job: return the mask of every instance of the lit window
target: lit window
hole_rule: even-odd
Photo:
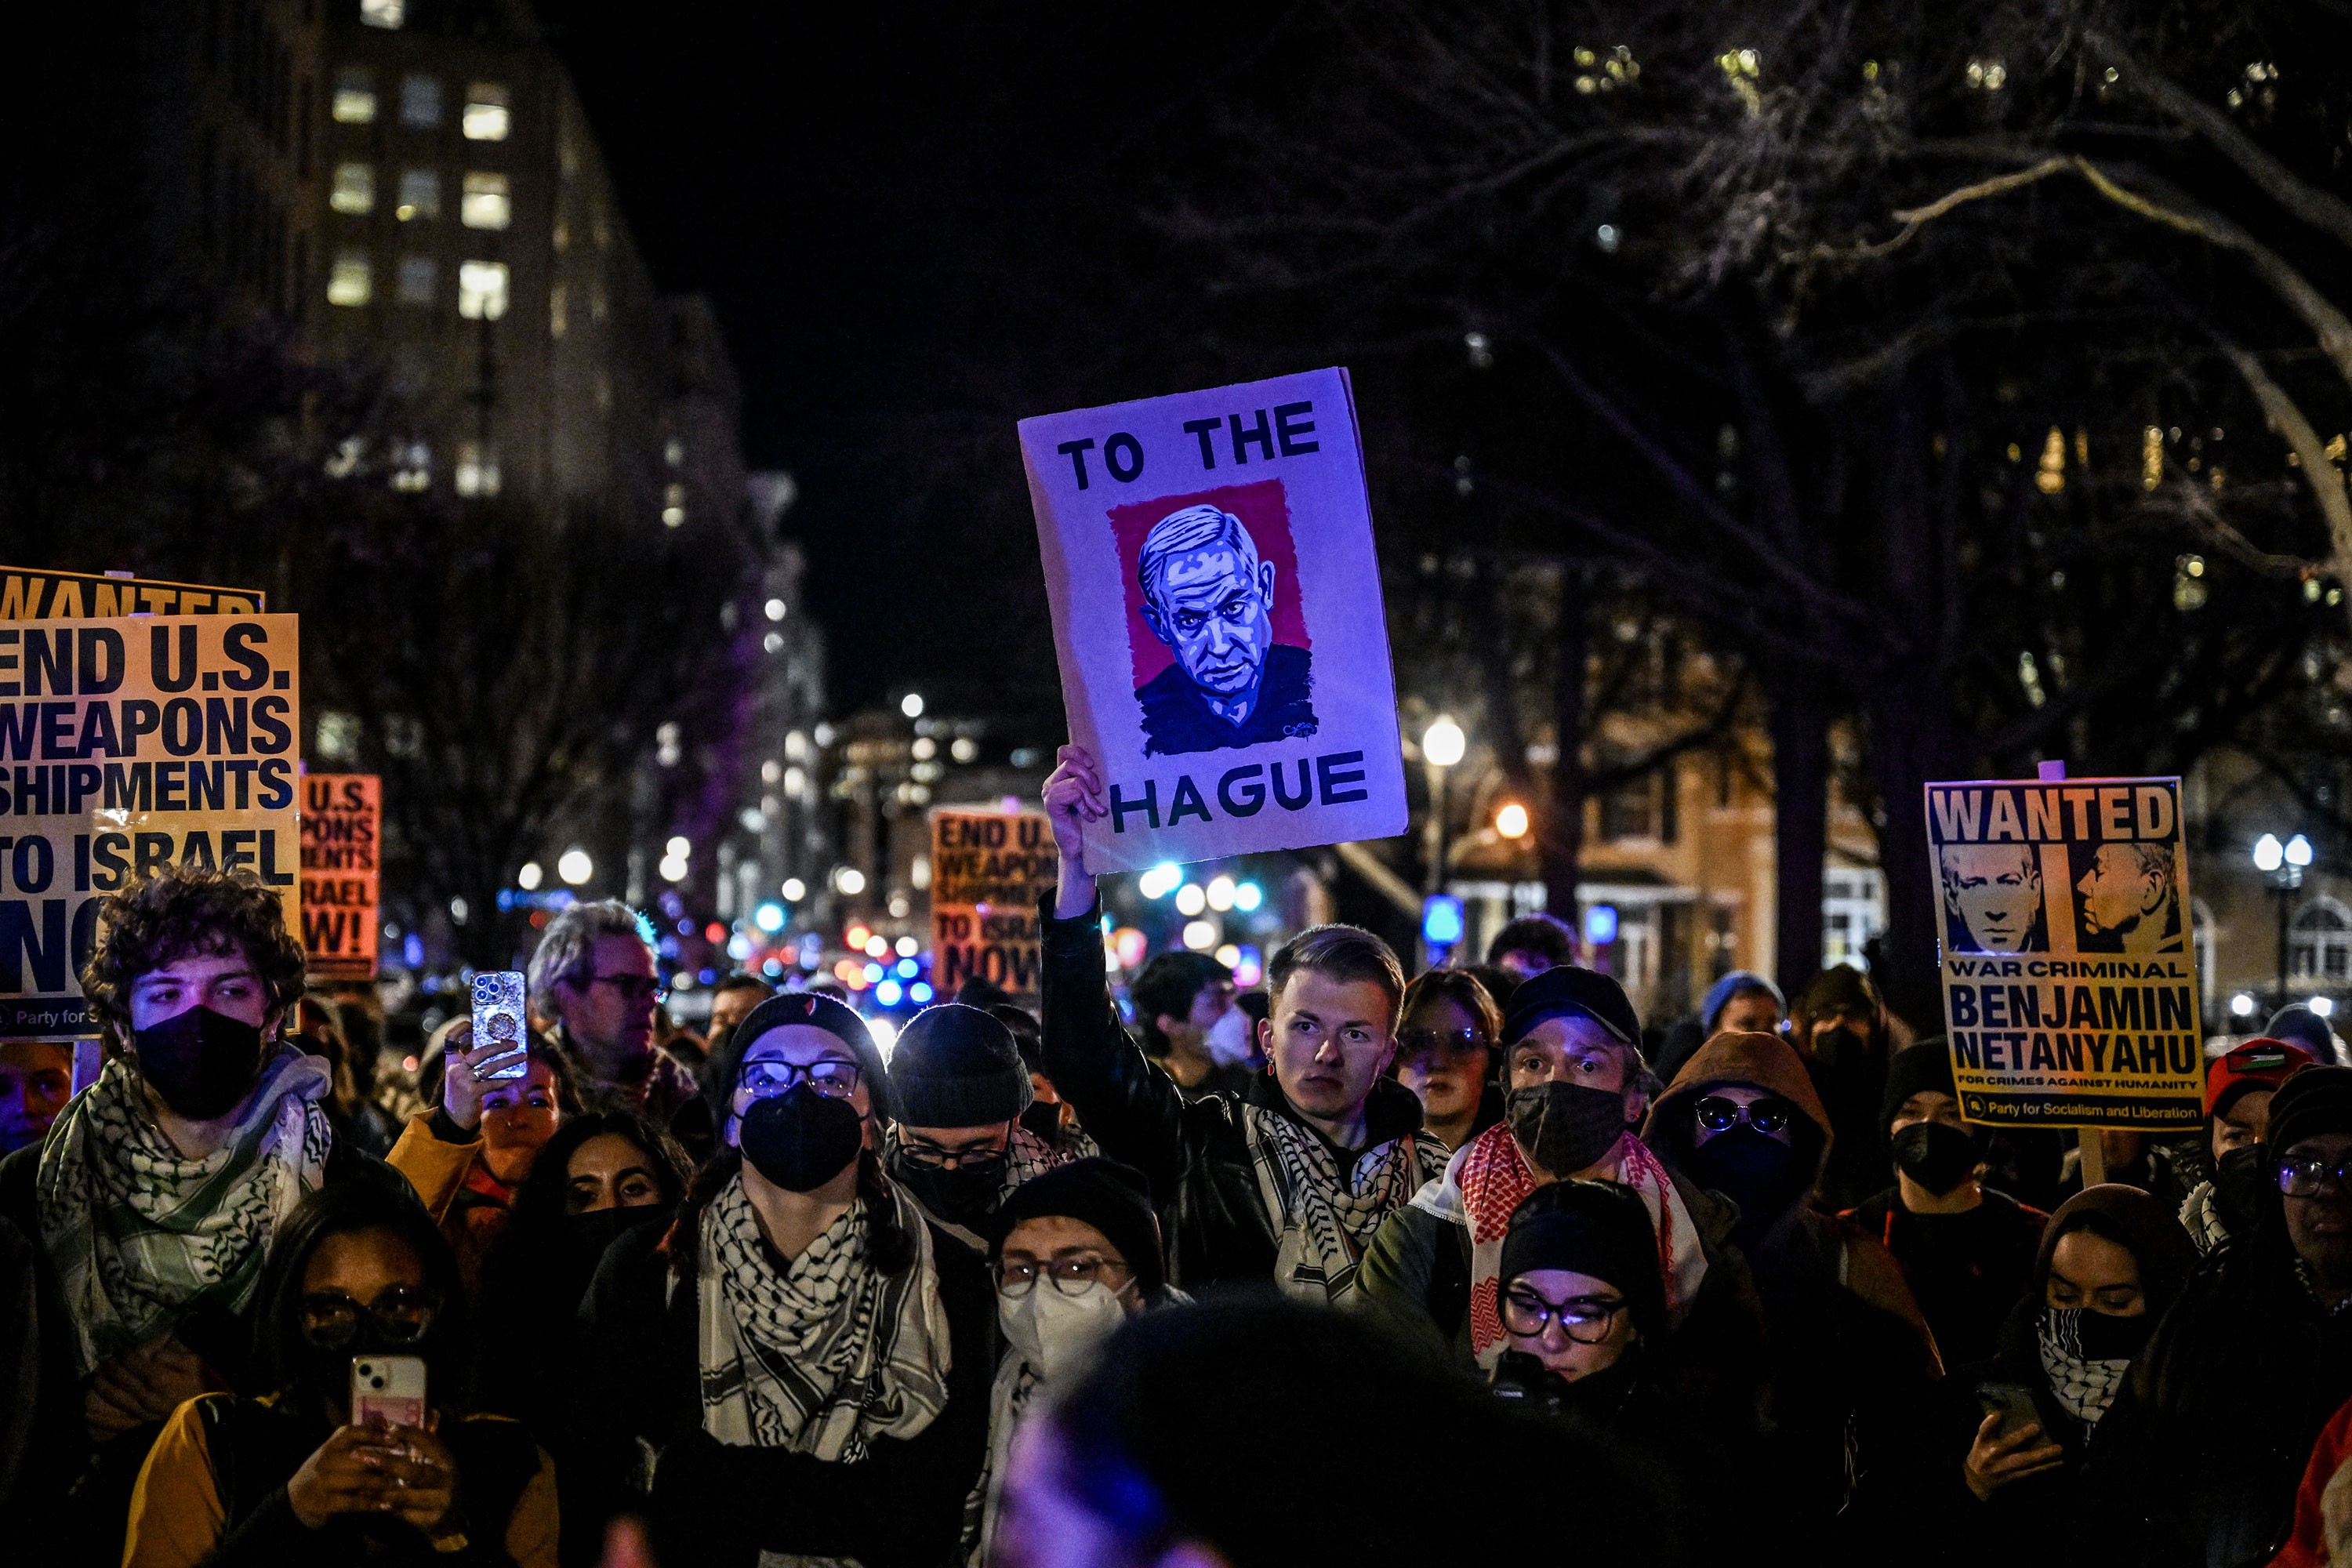
[[[363,215],[372,211],[374,200],[373,166],[364,163],[343,163],[335,167],[329,205],[337,212],[352,215]]]
[[[501,84],[476,83],[469,87],[461,119],[462,134],[470,141],[502,141],[509,135],[509,113],[507,89]]]
[[[463,175],[460,217],[464,226],[478,229],[501,230],[509,226],[512,216],[508,177],[500,174],[474,172]]]
[[[464,319],[496,321],[505,315],[508,300],[509,268],[502,262],[462,261],[458,270],[458,300],[460,314]]]
[[[431,257],[404,257],[399,263],[397,290],[400,303],[430,305],[434,300],[436,279],[436,264]]]
[[[430,76],[410,75],[403,79],[401,116],[402,123],[412,128],[429,129],[438,126],[441,117],[441,90],[438,79]]]
[[[364,252],[346,251],[337,254],[331,265],[327,291],[329,301],[336,306],[355,307],[366,305],[371,298],[371,271],[369,259]]]
[[[405,492],[417,492],[429,489],[431,480],[431,458],[429,447],[421,441],[404,445],[395,443],[390,482],[392,489]]]
[[[460,443],[454,475],[456,491],[462,497],[495,497],[499,491],[500,477],[496,449],[475,442]]]
[[[398,30],[404,23],[405,0],[360,0],[360,18],[364,25],[389,30]]]
[[[564,336],[568,326],[568,296],[565,285],[559,282],[551,286],[550,292],[550,330],[551,338],[560,339]]]
[[[438,173],[431,169],[412,168],[404,171],[400,180],[399,201],[394,216],[402,222],[437,219],[440,210],[440,184]]]
[[[664,459],[667,466],[674,468],[681,465],[685,453],[685,446],[682,440],[672,437],[666,443],[664,450]]]
[[[359,67],[339,70],[332,100],[331,117],[337,122],[361,124],[373,122],[376,117],[377,102],[372,72]]]
[[[665,495],[665,506],[662,515],[663,523],[671,527],[678,527],[685,521],[685,486],[673,482],[667,486]]]

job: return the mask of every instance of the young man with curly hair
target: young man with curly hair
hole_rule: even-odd
[[[66,1107],[43,1142],[0,1161],[0,1214],[34,1241],[42,1366],[34,1423],[40,1436],[26,1495],[49,1500],[15,1516],[120,1542],[121,1509],[156,1427],[184,1400],[233,1383],[252,1336],[247,1314],[270,1237],[303,1196],[331,1180],[399,1180],[376,1160],[334,1142],[324,1100],[331,1086],[328,1065],[284,1039],[279,1026],[303,989],[304,958],[277,894],[247,873],[172,868],[106,899],[81,984],[106,1035],[108,1061],[97,1082]],[[55,1501],[93,1463],[97,1468],[68,1513]],[[57,1560],[72,1560],[79,1542],[58,1541]]]

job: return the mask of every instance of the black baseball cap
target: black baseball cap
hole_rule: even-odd
[[[1638,1048],[1641,1030],[1640,1021],[1622,987],[1612,977],[1591,969],[1573,965],[1558,965],[1528,978],[1512,994],[1501,1041],[1507,1046],[1518,1042],[1545,1019],[1575,1015],[1591,1018],[1622,1044]]]

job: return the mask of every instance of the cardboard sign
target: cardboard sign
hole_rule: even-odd
[[[0,566],[0,621],[108,617],[142,614],[164,615],[250,615],[266,609],[266,595],[258,589],[229,588],[100,574]]]
[[[1987,1124],[2128,1128],[2162,1132],[2199,1127],[2205,1066],[2179,779],[2162,778],[1928,783],[1924,800],[1941,921],[1943,981],[1948,1034],[1963,1118]]]
[[[1018,429],[1039,532],[1071,735],[1099,764],[1110,816],[1086,829],[1088,862],[1100,872],[1402,834],[1409,820],[1389,648],[1351,389],[1344,370],[1327,371],[1024,420]]]
[[[304,777],[301,821],[301,921],[308,968],[313,977],[363,981],[376,978],[379,944],[381,781],[377,775],[308,774]]]
[[[18,1038],[69,1038],[97,1032],[77,979],[92,946],[100,899],[168,864],[247,868],[282,894],[289,930],[299,931],[297,752],[299,739],[298,617],[286,614],[0,624],[0,1032]]]
[[[985,979],[1033,1008],[1038,994],[1041,948],[1037,900],[1055,886],[1059,863],[1048,820],[1043,812],[1012,813],[936,808],[931,813],[932,984],[940,1000],[950,1000],[968,979]]]

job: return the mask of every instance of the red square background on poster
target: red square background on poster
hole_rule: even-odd
[[[1153,632],[1144,615],[1144,599],[1136,570],[1143,542],[1154,525],[1172,513],[1195,505],[1211,504],[1238,519],[1250,534],[1261,562],[1276,567],[1275,600],[1270,622],[1274,642],[1312,650],[1302,607],[1288,509],[1281,479],[1267,480],[1124,504],[1108,510],[1123,574],[1129,637],[1136,689],[1139,689],[1175,660],[1172,650]]]

